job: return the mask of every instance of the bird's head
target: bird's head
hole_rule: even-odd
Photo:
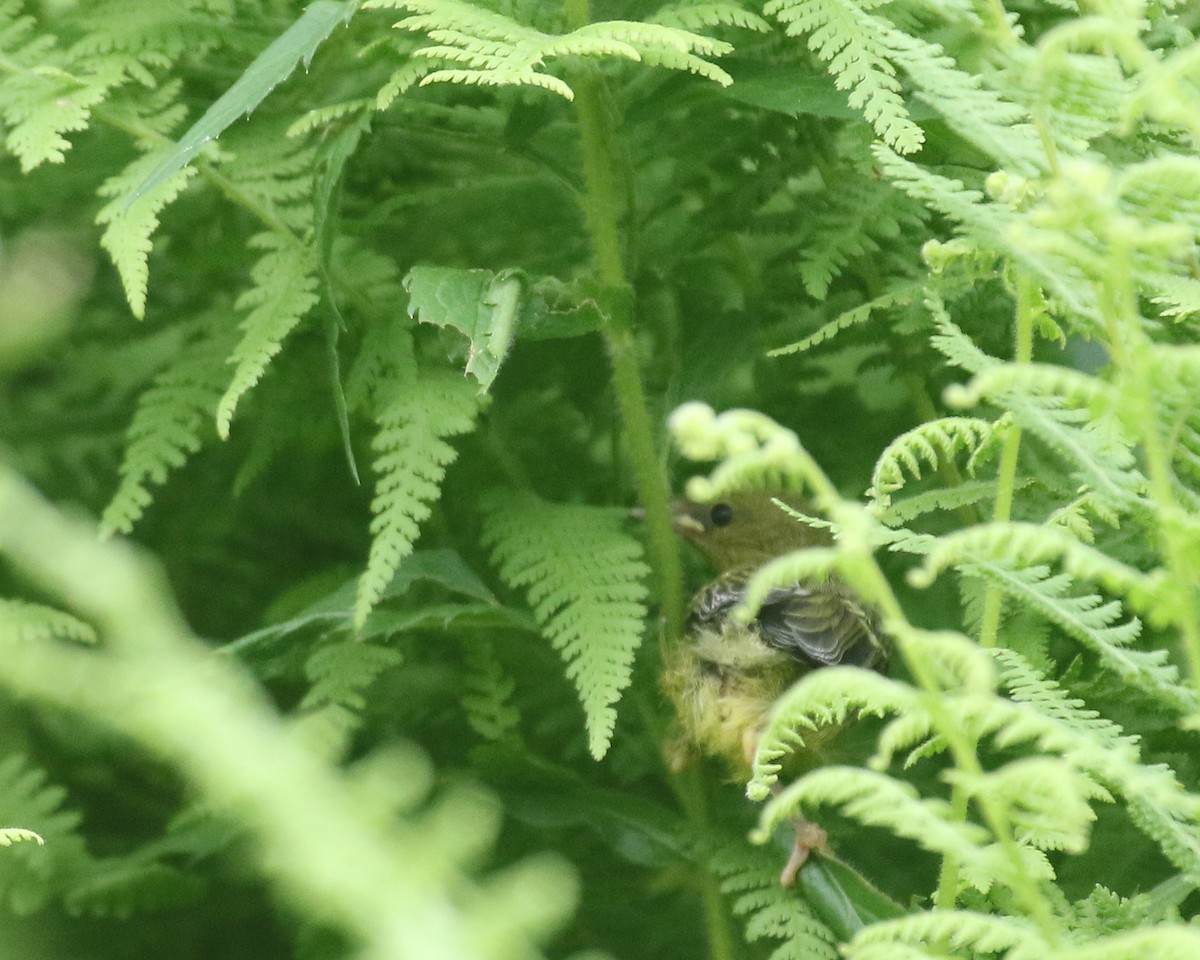
[[[679,499],[672,504],[673,525],[679,535],[693,544],[721,571],[748,564],[759,565],[773,558],[797,549],[828,544],[831,540],[826,532],[809,526],[788,515],[773,502],[773,497],[800,512],[811,513],[811,507],[797,495],[773,491],[748,491],[730,494],[708,504]]]

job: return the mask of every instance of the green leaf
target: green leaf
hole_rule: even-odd
[[[905,915],[903,908],[866,880],[862,875],[839,859],[823,856],[813,856],[801,870],[797,878],[797,887],[817,915],[834,933],[840,941],[846,941],[866,925]]]
[[[404,285],[410,296],[409,312],[421,322],[456,329],[467,337],[469,344],[465,370],[478,381],[482,392],[490,388],[512,344],[524,299],[524,284],[515,270],[494,274],[489,271],[426,267],[414,267],[405,278]]]
[[[301,62],[308,66],[317,49],[339,23],[348,22],[357,7],[357,0],[332,1],[318,0],[308,6],[297,20],[256,58],[238,79],[183,136],[164,160],[136,187],[126,195],[124,205],[128,207],[141,196],[156,188],[194,159],[207,142],[215,139],[237,119],[252,112],[276,86],[287,78]]]

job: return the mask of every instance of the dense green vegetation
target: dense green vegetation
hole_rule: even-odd
[[[600,957],[961,958],[1192,958],[1200,955],[1194,890],[1200,882],[1200,346],[1200,12],[1194,4],[1128,0],[790,0],[653,3],[526,0],[0,0],[0,955],[28,960]],[[877,612],[896,649],[888,677],[844,667],[810,674],[778,703],[746,785],[704,762],[671,769],[672,719],[655,680],[662,647],[680,641],[688,595],[707,575],[670,532],[671,491],[704,499],[746,486],[804,491],[816,522],[832,528],[836,546],[781,558],[755,580],[750,606],[774,584],[837,573]],[[776,883],[796,810],[822,821],[838,857],[813,859],[792,891]],[[808,728],[846,720],[839,742],[798,780],[778,782]]]

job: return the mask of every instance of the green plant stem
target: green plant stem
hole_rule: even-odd
[[[1142,330],[1134,282],[1129,269],[1132,257],[1119,238],[1114,238],[1110,267],[1102,290],[1109,327],[1109,350],[1123,380],[1121,393],[1126,406],[1127,423],[1135,425],[1142,444],[1150,496],[1157,508],[1154,512],[1159,542],[1168,572],[1168,583],[1172,585],[1172,619],[1179,628],[1193,686],[1200,691],[1200,612],[1197,608],[1195,576],[1190,570],[1188,535],[1176,520],[1181,512],[1172,489],[1171,457],[1160,433],[1159,415],[1154,400],[1153,362],[1149,354],[1152,343]]]
[[[585,186],[584,207],[592,248],[596,275],[605,292],[605,338],[612,365],[614,388],[638,494],[645,511],[650,553],[657,576],[666,643],[676,643],[682,631],[682,577],[677,541],[672,527],[668,487],[661,467],[639,368],[632,319],[632,299],[622,260],[618,213],[622,206],[620,186],[612,161],[612,122],[606,110],[599,76],[581,69],[571,74],[570,81],[575,94]],[[587,0],[565,0],[564,7],[569,26],[576,29],[590,22]]]
[[[1021,429],[1013,423],[1006,434],[1001,456],[993,521],[1000,523],[1011,521],[1021,440]],[[1034,281],[1022,271],[1017,278],[1017,301],[1015,321],[1016,327],[1014,361],[1019,364],[1027,364],[1032,361],[1033,326],[1036,309],[1037,290]],[[998,638],[1003,596],[998,586],[989,583],[985,592],[980,628],[979,641],[982,647],[995,647]]]
[[[605,336],[613,371],[613,383],[639,497],[645,510],[651,559],[657,573],[665,643],[679,643],[683,622],[682,576],[677,541],[672,527],[668,487],[658,458],[637,356],[632,317],[632,300],[622,258],[618,213],[622,207],[620,186],[612,160],[613,125],[606,109],[601,81],[596,74],[581,69],[570,74],[580,132],[580,145],[585,185],[584,209],[591,240],[596,275],[607,294]],[[700,884],[712,960],[735,960],[736,954],[732,926],[716,877],[705,867]],[[695,769],[671,781],[684,812],[702,838],[710,834],[710,822],[704,785]],[[588,0],[565,0],[564,9],[568,25],[574,30],[591,22]]]
[[[930,715],[934,727],[944,738],[957,768],[968,782],[978,782],[984,773],[978,758],[976,738],[949,716],[942,703],[943,691],[928,664],[913,653],[903,641],[903,629],[908,623],[900,604],[873,556],[865,549],[855,552],[848,560],[856,561],[860,593],[876,604],[882,615],[885,629],[892,623],[899,651],[911,675],[923,693],[922,704]],[[985,823],[1009,861],[1012,871],[1010,887],[1050,946],[1058,947],[1061,937],[1052,909],[1039,889],[1036,880],[1026,871],[1007,810],[986,793],[967,794],[952,797],[952,805],[965,816],[969,800],[973,798]],[[955,864],[948,878],[945,867],[937,895],[938,907],[947,901],[952,907],[959,867]],[[949,879],[954,881],[954,889],[949,886]]]

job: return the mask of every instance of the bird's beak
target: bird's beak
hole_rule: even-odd
[[[689,514],[687,502],[676,501],[671,504],[672,524],[677,533],[684,536],[704,533],[704,525]],[[642,522],[646,520],[646,509],[641,505],[630,508],[627,515],[630,519]]]

